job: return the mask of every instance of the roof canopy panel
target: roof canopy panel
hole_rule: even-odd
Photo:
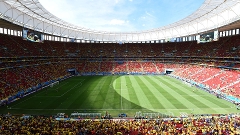
[[[163,27],[158,28],[144,31],[130,32],[122,33],[124,32],[112,32],[100,31],[89,28],[80,27],[69,23],[55,16],[46,10],[41,4],[38,0],[0,0],[0,12],[4,15],[3,19],[10,21],[16,24],[20,24],[24,27],[29,27],[35,30],[41,31],[60,36],[65,36],[86,39],[102,41],[106,40],[107,41],[125,41],[123,40],[132,41],[137,41],[156,40],[169,38],[173,37],[186,36],[210,30],[221,28],[226,25],[240,20],[240,0],[205,0],[201,7],[193,13],[187,17],[181,20]]]

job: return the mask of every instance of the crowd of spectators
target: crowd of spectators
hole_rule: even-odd
[[[68,76],[70,76],[70,72],[69,74],[66,69],[70,68],[67,64],[49,63],[32,63],[28,65],[23,65],[20,67],[14,67],[14,66],[10,68],[0,70],[0,96],[0,100],[8,100],[8,98],[15,95],[20,91],[24,90],[25,92],[23,93],[27,94],[29,88],[31,88],[35,87],[39,85],[43,85],[46,82],[50,81],[55,80],[55,81],[61,78]]]
[[[186,79],[191,80],[200,84],[202,84],[208,87],[210,89],[209,90],[222,92],[222,93],[227,95],[232,96],[239,98],[240,96],[240,92],[239,94],[240,89],[239,84],[240,86],[240,78],[239,71],[237,71],[229,69],[223,69],[210,66],[206,65],[181,65],[172,68],[176,71],[174,73],[175,75]]]
[[[0,39],[1,46],[0,51],[0,55],[1,59],[0,64],[0,100],[5,99],[21,91],[37,85],[51,80],[55,80],[63,76],[70,75],[65,69],[76,68],[81,73],[88,72],[92,72],[96,73],[101,72],[140,72],[145,73],[162,72],[166,69],[174,69],[175,74],[181,77],[205,84],[214,89],[221,89],[223,93],[240,97],[239,71],[226,70],[224,71],[218,68],[202,65],[179,64],[173,63],[167,64],[162,60],[153,59],[148,61],[141,61],[141,57],[164,57],[175,58],[170,60],[181,62],[187,60],[175,56],[202,56],[211,58],[218,57],[239,57],[239,47],[238,43],[239,35],[230,37],[223,37],[217,42],[203,44],[197,44],[195,41],[174,43],[126,43],[122,44],[112,43],[105,44],[91,43],[69,43],[53,41],[46,41],[40,44],[37,44],[25,41],[18,37],[1,34]],[[194,134],[198,135],[205,134],[214,135],[221,134],[225,135],[234,134],[239,134],[240,117],[217,117],[205,118],[201,117],[195,118],[177,118],[169,120],[163,119],[156,119],[152,120],[146,119],[112,119],[108,120],[104,119],[80,119],[76,121],[60,121],[56,120],[52,117],[38,116],[24,117],[8,115],[0,115],[0,134],[54,134],[63,135],[67,134],[88,135],[100,135],[107,134],[112,135],[116,134],[131,135],[144,135],[173,134]],[[134,61],[130,60],[115,60],[114,57],[132,58],[136,58]],[[89,58],[101,58],[101,61],[90,61]],[[240,68],[239,63],[235,63],[234,68]],[[108,58],[111,60],[102,61],[102,58]],[[74,57],[87,59],[74,59]]]
[[[217,116],[200,116],[196,117],[192,116],[185,118],[173,118],[139,119],[130,118],[128,119],[124,118],[116,119],[81,119],[57,120],[51,116],[13,116],[10,114],[5,115],[0,115],[0,134],[9,135],[20,135],[24,134],[29,135],[53,135],[51,134],[58,135],[240,135],[240,117],[236,115],[234,116],[230,116],[228,115],[223,117]]]
[[[60,57],[65,56],[91,57],[145,57],[161,57],[168,56],[166,57],[179,56],[196,56],[219,57],[239,57],[239,35],[232,36],[228,37],[222,37],[216,42],[212,42],[203,44],[199,44],[195,41],[179,42],[155,43],[125,43],[121,44],[115,43],[105,43],[107,44],[99,43],[80,43],[68,42],[48,41],[44,41],[44,43],[38,43],[38,44],[25,41],[20,37],[12,36],[8,35],[0,34],[0,39],[1,45],[0,52],[0,56],[5,57],[28,56],[56,56]]]

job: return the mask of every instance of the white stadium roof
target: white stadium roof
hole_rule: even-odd
[[[175,37],[180,37],[192,35],[196,35],[196,34],[211,30],[215,30],[223,27],[232,25],[240,20],[240,0],[205,0],[201,7],[193,13],[185,18],[181,20],[163,27],[158,28],[144,31],[130,32],[116,32],[100,31],[89,28],[80,27],[69,23],[55,16],[45,9],[38,0],[0,0],[0,18],[11,22],[15,24],[45,33],[58,36],[65,37],[69,37],[78,39],[82,39],[98,41],[127,41],[148,41],[164,39]]]

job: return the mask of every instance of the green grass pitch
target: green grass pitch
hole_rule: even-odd
[[[233,104],[222,99],[219,99],[215,96],[196,88],[185,84],[179,80],[166,76],[160,76],[140,75],[138,76],[127,75],[123,76],[81,76],[73,77],[63,81],[51,88],[51,87],[46,88],[12,103],[7,106],[0,108],[1,113],[24,114],[35,114],[39,115],[43,114],[47,115],[61,113],[69,114],[75,111],[83,113],[100,113],[104,114],[107,110],[113,117],[117,117],[119,113],[127,113],[128,115],[133,117],[136,112],[141,111],[142,113],[155,112],[166,114],[173,114],[178,117],[181,113],[194,114],[222,114],[237,113],[238,111]]]

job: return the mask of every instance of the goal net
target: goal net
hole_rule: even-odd
[[[57,81],[52,83],[51,82],[50,87],[52,87],[59,84],[59,81]]]

